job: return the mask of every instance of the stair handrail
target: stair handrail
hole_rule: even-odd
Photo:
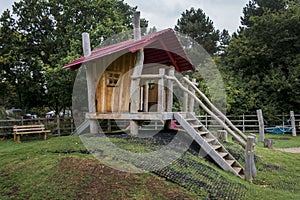
[[[229,126],[230,127],[240,135],[245,141],[247,140],[247,136],[240,130],[234,125],[232,123],[216,106],[212,103],[211,102],[204,93],[199,90],[188,78],[184,77],[183,76],[183,80],[191,86],[205,101],[212,109],[215,112],[222,117]]]
[[[203,103],[200,99],[185,87],[183,86],[179,80],[175,77],[165,76],[167,79],[175,81],[180,88],[184,91],[188,93],[189,95],[195,99],[202,108],[203,109],[210,115],[211,115],[213,119],[217,121],[223,128],[229,132],[237,142],[245,148],[246,147],[246,143],[240,136],[236,135],[234,131],[233,131],[217,116]]]

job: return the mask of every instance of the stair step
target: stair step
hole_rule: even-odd
[[[192,127],[196,129],[196,128],[200,128],[204,126],[201,125],[191,125]]]
[[[216,150],[222,147],[221,145],[212,145],[212,147]]]
[[[197,119],[195,118],[187,118],[184,120],[189,121],[197,121]]]
[[[203,137],[203,138],[207,143],[211,143],[212,142],[216,140],[213,138],[209,138]]]
[[[209,132],[201,131],[196,132],[201,135],[201,136],[204,135],[205,135]]]
[[[242,168],[240,167],[233,167],[234,170],[239,174],[242,170]]]
[[[213,138],[204,138],[207,143],[211,143],[212,142],[216,140]]]
[[[204,126],[193,114],[189,114],[185,112],[186,113],[174,113],[175,120],[183,127],[190,136],[194,137],[194,139],[201,147],[201,148],[205,148],[205,150],[209,150],[213,151],[209,153],[209,156],[216,161],[216,162],[221,168],[225,170],[229,170],[240,177],[243,178],[245,177],[244,169],[242,167],[238,162],[231,154],[226,151],[225,147],[223,147],[221,143],[218,142],[218,139],[215,138],[210,131],[205,128],[205,124]],[[210,148],[206,149],[208,146],[207,147],[208,144]],[[193,136],[197,133],[196,137]],[[203,144],[204,140],[206,142]],[[217,152],[219,156],[216,155]]]
[[[226,160],[226,161],[230,166],[234,164],[235,162],[235,160]]]
[[[228,155],[228,153],[224,152],[218,152],[218,154],[222,157],[224,157]]]

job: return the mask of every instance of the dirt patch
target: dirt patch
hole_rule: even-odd
[[[192,199],[194,198],[186,194],[183,190],[173,189],[165,185],[165,183],[160,179],[148,174],[132,174],[118,171],[101,164],[99,161],[90,159],[82,159],[74,157],[64,157],[57,167],[57,171],[50,179],[51,182],[59,183],[61,185],[65,185],[65,188],[61,188],[64,190],[70,190],[70,193],[74,193],[76,199],[140,199],[138,198],[147,199],[155,199],[159,198],[170,199]]]
[[[282,152],[296,153],[300,153],[300,147],[296,147],[298,148],[277,148],[274,150],[284,151]]]

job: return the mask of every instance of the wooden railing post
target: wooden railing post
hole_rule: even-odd
[[[251,136],[248,136],[247,139],[246,147],[245,152],[245,179],[248,181],[252,182],[253,179],[256,175],[256,168],[254,160],[254,146],[255,138]]]
[[[172,80],[168,80],[168,88],[167,92],[168,90],[167,101],[167,112],[172,112],[173,100],[173,82]],[[174,69],[170,69],[169,71],[169,75],[170,77],[174,77]]]
[[[160,75],[163,77],[158,80],[158,112],[164,112],[165,110],[165,95],[164,80],[165,70],[164,68],[160,68],[159,71],[159,75]]]
[[[183,98],[183,112],[188,112],[188,93],[184,91]],[[185,80],[182,85],[188,90],[188,84]],[[184,76],[188,79],[189,79],[189,76],[188,75]]]
[[[149,97],[149,81],[147,81],[149,80],[145,81],[145,89],[144,93],[145,91],[144,101],[144,105],[143,110],[144,112],[148,112],[149,108],[148,109]]]
[[[257,145],[258,145],[258,143],[257,136],[255,134],[251,133],[250,136],[254,137],[254,144]]]
[[[258,110],[257,111],[257,115],[258,119],[259,127],[260,141],[263,142],[264,142],[265,137],[264,130],[264,125],[263,114],[261,109],[260,109]]]
[[[295,118],[294,111],[290,111],[290,115],[292,130],[292,134],[293,136],[297,136],[296,131]]]
[[[194,98],[190,98],[189,107],[189,112],[194,112],[195,99]],[[195,95],[195,91],[192,87],[191,90],[191,91],[193,95]],[[192,83],[195,84],[196,84],[196,79],[192,79]]]

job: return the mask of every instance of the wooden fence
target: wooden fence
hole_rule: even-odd
[[[27,119],[1,120],[0,121],[0,135],[8,135],[12,134],[12,130],[14,125],[44,124],[47,129],[51,131],[54,135],[70,135],[76,129],[73,118],[61,118],[57,117],[55,118],[49,118]],[[258,119],[257,115],[242,115],[238,116],[227,116],[232,122],[238,128],[243,132],[254,133],[259,133],[259,126]],[[129,125],[128,121],[124,120],[117,120],[119,121],[111,120],[103,120],[100,124],[103,131],[107,131],[119,129],[124,129]],[[209,128],[222,129],[209,115],[201,115],[197,116],[199,120]],[[154,129],[161,129],[164,125],[159,121],[150,121],[150,122],[142,124],[143,128]],[[276,125],[281,125],[291,118],[288,114],[275,116],[281,121]],[[295,119],[297,132],[299,132],[300,122],[300,114],[296,114]],[[269,123],[265,123],[265,127],[268,127]]]
[[[258,116],[256,115],[241,115],[239,116],[227,116],[232,123],[243,132],[254,133],[259,133],[259,127]],[[219,129],[222,127],[221,126],[217,124],[215,120],[213,119],[208,115],[199,115],[201,116],[197,116],[199,120],[209,128],[214,128]],[[280,125],[278,126],[288,123],[286,122],[290,120],[290,115],[286,114],[281,114],[283,115],[277,115],[276,118],[278,119],[277,124],[269,124],[266,120],[265,123],[265,128],[271,126]],[[295,120],[297,132],[299,132],[300,130],[300,114],[296,114],[295,116]]]
[[[248,132],[250,133],[259,132],[259,129],[257,115],[243,115],[239,116],[227,116],[230,121],[239,129],[243,132]],[[220,125],[216,124],[218,123],[208,115],[201,115],[196,117],[198,118],[198,119],[209,128],[222,129]]]
[[[56,117],[54,118],[47,118],[27,119],[20,119],[4,120],[0,120],[0,135],[8,135],[13,134],[13,126],[16,125],[29,125],[40,124],[44,124],[46,129],[51,130],[51,133],[55,135],[61,136],[62,135],[70,135],[75,129],[74,122],[73,118],[67,117],[69,118],[64,118]]]

